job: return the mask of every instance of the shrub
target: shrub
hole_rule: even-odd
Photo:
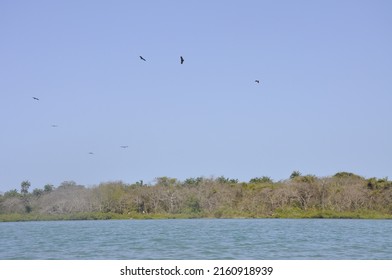
[[[368,188],[373,190],[376,189],[386,189],[392,187],[392,181],[389,181],[387,177],[386,178],[378,179],[374,177],[367,180],[367,186]]]
[[[362,179],[364,178],[360,176],[350,172],[339,172],[334,175],[333,176],[333,177],[338,178],[351,178],[358,179]]]
[[[264,176],[262,177],[257,177],[253,178],[248,182],[251,183],[273,183],[273,181],[270,177]]]

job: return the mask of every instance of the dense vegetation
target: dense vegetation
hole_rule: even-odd
[[[91,188],[87,188],[72,181],[64,182],[57,187],[46,185],[41,189],[37,188],[29,193],[30,181],[21,182],[20,191],[15,189],[0,195],[0,221],[59,219],[163,218],[234,217],[340,218],[392,218],[392,180],[374,178],[366,179],[353,173],[341,172],[329,177],[304,176],[296,170],[288,179],[274,183],[269,177],[258,177],[246,182],[223,177],[213,178],[191,178],[181,181],[174,178],[162,177],[156,178],[155,184],[147,185],[141,181],[133,184],[126,184],[122,182],[106,182]]]

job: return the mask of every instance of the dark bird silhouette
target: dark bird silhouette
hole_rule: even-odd
[[[259,80],[255,80],[256,83],[260,83],[260,81]]]
[[[40,98],[34,97],[32,97],[33,99],[38,101],[39,99]]]
[[[55,124],[50,125],[54,128],[57,128],[59,126]]]
[[[146,61],[146,59],[141,56],[139,56],[141,60]]]
[[[95,154],[93,152],[89,152],[90,156],[91,155]]]
[[[184,59],[181,55],[180,57],[180,63],[183,64],[184,63]]]
[[[127,146],[119,146],[124,149],[129,147]]]

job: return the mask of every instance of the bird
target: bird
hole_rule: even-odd
[[[93,152],[89,152],[90,156],[91,155],[95,154]]]
[[[127,146],[123,145],[125,146],[119,146],[124,149],[129,147]]]
[[[146,61],[146,59],[141,56],[139,56],[141,60]]]
[[[260,83],[260,81],[259,80],[255,80],[256,83]]]
[[[50,125],[54,128],[58,127],[58,125],[54,124]]]
[[[34,97],[32,97],[33,99],[38,101],[39,99],[40,98]]]
[[[181,55],[180,57],[180,63],[183,64],[184,63],[184,59]]]

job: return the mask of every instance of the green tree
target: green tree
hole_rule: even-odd
[[[223,176],[219,176],[221,177],[216,178],[216,181],[221,184],[236,184],[240,181],[237,179],[233,179],[227,178]]]
[[[334,175],[333,176],[333,177],[338,178],[349,178],[358,179],[362,179],[364,178],[360,176],[350,172],[339,172]]]
[[[44,187],[44,192],[47,193],[52,192],[54,188],[54,186],[50,184],[46,184]]]
[[[61,183],[58,187],[58,189],[83,189],[86,188],[82,185],[79,185],[74,181],[65,181]]]
[[[200,185],[203,181],[204,178],[202,177],[199,177],[195,178],[188,178],[184,181],[184,185],[187,186],[196,186]]]
[[[29,186],[30,188],[31,184],[28,180],[26,180],[22,182],[21,185],[21,194],[25,195],[28,194]]]
[[[297,171],[293,171],[290,176],[290,179],[293,179],[302,175],[301,172]]]
[[[44,194],[44,190],[41,189],[37,189],[37,188],[33,190],[32,194],[35,196],[42,196],[40,195]]]
[[[192,213],[200,213],[202,210],[201,205],[199,199],[198,199],[194,196],[189,196],[185,203],[186,209],[187,212]]]
[[[267,176],[262,176],[264,177],[259,177],[253,178],[248,182],[250,183],[273,183],[272,179],[271,178]]]
[[[295,180],[296,178],[299,182],[310,183],[314,183],[317,179],[318,178],[314,175],[309,175],[311,174],[303,176],[295,177]]]
[[[20,195],[18,191],[16,190],[18,189],[13,189],[15,190],[11,190],[4,193],[4,196],[5,198],[10,197],[19,197]]]
[[[367,180],[367,187],[370,189],[376,189],[391,188],[392,186],[392,182],[388,180],[388,177],[383,178],[379,179],[372,177]]]
[[[156,184],[156,185],[160,186],[167,187],[173,186],[177,184],[177,180],[176,178],[172,178],[164,176],[165,177],[159,177],[155,178]]]

